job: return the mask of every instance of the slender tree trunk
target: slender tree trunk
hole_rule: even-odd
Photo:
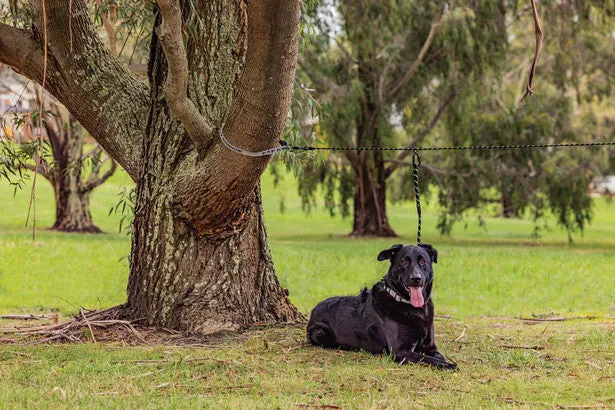
[[[374,152],[364,157],[359,166],[354,168],[356,176],[356,185],[354,199],[354,217],[353,230],[350,236],[369,236],[392,237],[396,236],[388,221],[386,210],[386,186],[384,180],[384,166],[381,152]]]
[[[500,217],[505,218],[519,218],[519,210],[515,209],[513,201],[511,197],[512,192],[506,189],[504,183],[501,189],[502,189],[500,200],[501,208]]]
[[[356,175],[356,183],[354,199],[354,221],[351,236],[371,236],[392,237],[397,236],[389,225],[386,208],[386,181],[385,170],[382,151],[365,151],[349,158]],[[369,71],[364,69],[368,65],[364,63],[363,65],[359,64],[359,77],[364,85],[363,94],[361,102],[361,113],[356,120],[357,145],[362,146],[381,146],[381,141],[379,125],[380,117],[380,110],[377,103],[376,90],[376,85]],[[370,57],[360,54],[360,60],[368,61]]]

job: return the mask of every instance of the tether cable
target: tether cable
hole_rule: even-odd
[[[253,157],[269,156],[280,152],[287,151],[291,152],[298,151],[413,151],[412,161],[414,190],[418,221],[417,236],[417,244],[421,244],[422,213],[420,200],[419,177],[419,167],[422,162],[418,151],[457,151],[480,150],[507,150],[530,149],[555,148],[594,147],[615,146],[615,142],[605,141],[573,143],[531,144],[491,145],[457,146],[409,147],[381,147],[377,146],[367,147],[350,147],[344,146],[322,147],[289,145],[286,141],[280,140],[281,146],[260,151],[251,151],[235,146],[225,137],[221,127],[219,133],[221,143],[230,150],[242,155]]]
[[[592,142],[570,143],[534,144],[491,145],[457,146],[407,147],[382,147],[378,146],[364,147],[333,146],[325,147],[290,145],[285,141],[280,140],[280,146],[260,151],[252,151],[241,148],[234,145],[225,137],[220,127],[219,136],[222,144],[230,150],[242,155],[253,157],[267,156],[286,151],[294,152],[295,151],[410,151],[414,152],[419,151],[451,151],[474,150],[504,150],[527,149],[554,148],[593,147],[615,146],[615,142],[605,141]]]
[[[293,145],[289,146],[291,151],[324,151],[328,150],[333,151],[420,151],[450,151],[473,150],[503,150],[526,149],[551,148],[593,147],[611,146],[615,146],[615,142],[601,141],[597,142],[567,143],[539,144],[524,144],[502,145],[486,145],[464,146],[455,146],[409,147],[381,147],[377,146],[371,147],[345,147],[341,146],[325,147],[299,146]]]

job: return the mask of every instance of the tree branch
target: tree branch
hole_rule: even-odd
[[[226,51],[231,59],[240,62],[240,75],[233,84],[233,97],[223,128],[224,135],[234,145],[250,151],[258,151],[276,146],[285,125],[290,106],[297,62],[300,0],[259,0],[237,3],[235,8],[238,37],[234,48]],[[194,229],[201,234],[214,234],[231,229],[245,219],[245,213],[255,194],[255,187],[270,157],[250,157],[231,151],[218,142],[206,154],[208,163],[217,164],[215,173],[203,166],[202,159],[195,150],[191,151],[179,165],[174,175],[175,197]]]
[[[340,85],[317,70],[314,69],[306,63],[304,58],[299,55],[298,60],[298,65],[302,70],[310,79],[314,84],[317,88],[318,87],[323,93],[330,92],[334,98],[340,98],[348,95],[348,91],[345,87]]]
[[[83,192],[89,192],[101,185],[113,175],[117,168],[117,164],[112,158],[108,157],[104,160],[100,161],[96,164],[86,182],[82,185],[81,190]],[[98,175],[102,165],[111,160],[111,167],[101,176]]]
[[[52,183],[53,183],[53,175],[50,168],[48,163],[42,158],[39,163],[38,170],[36,165],[25,163],[21,163],[19,166],[23,168],[39,174]],[[35,161],[37,160],[35,157]]]
[[[45,86],[74,116],[106,150],[114,158],[136,179],[141,155],[141,148],[149,106],[149,88],[115,58],[110,53],[99,37],[90,20],[85,0],[45,0],[46,34],[48,49],[47,62],[44,57],[43,42],[43,15],[42,0],[30,0],[35,22],[31,31],[0,24],[0,61],[9,65],[16,71],[42,85],[45,63],[47,67]],[[73,36],[72,49],[69,33]]]
[[[533,81],[538,58],[542,47],[543,39],[543,33],[535,2],[535,0],[531,0],[531,4],[533,12],[534,23],[535,29],[535,38],[536,42],[535,51],[534,57],[531,66],[528,81],[524,95],[521,97],[520,102],[522,102],[533,93]]]
[[[388,101],[392,100],[407,83],[411,80],[418,69],[444,22],[445,12],[440,12],[432,24],[427,37],[419,53],[414,61],[403,76],[396,84],[386,95],[384,101]]]
[[[419,135],[419,136],[408,145],[408,148],[416,147],[428,136],[440,119],[442,115],[446,110],[457,93],[452,92],[441,105],[428,124]],[[403,151],[395,157],[395,162],[388,166],[385,172],[385,179],[389,177],[399,166],[401,162],[410,155],[412,151]]]
[[[34,77],[35,73],[42,72],[43,50],[39,43],[34,40],[31,32],[27,30],[17,28],[4,24],[0,24],[0,61],[12,67],[18,73],[30,78]]]
[[[166,57],[168,65],[168,71],[164,89],[167,104],[172,113],[182,124],[194,142],[196,147],[200,146],[212,136],[213,128],[209,123],[200,113],[196,106],[188,97],[188,76],[189,72],[188,61],[182,35],[183,29],[182,18],[180,5],[178,0],[156,0],[162,17],[162,22],[158,28],[159,32],[157,34]]]

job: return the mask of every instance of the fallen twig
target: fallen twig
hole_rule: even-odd
[[[31,320],[52,319],[56,315],[37,315],[31,314],[21,315],[13,314],[11,315],[4,315],[0,316],[0,319],[13,320],[24,320],[26,321]]]
[[[82,308],[80,308],[80,313],[84,320],[90,331],[91,336],[94,343],[97,343],[94,333],[94,332],[90,323],[84,313]]]
[[[546,347],[538,345],[530,346],[518,345],[514,345],[504,344],[506,345],[501,345],[499,346],[503,348],[514,349],[518,349],[537,350],[542,350]]]
[[[598,317],[596,316],[586,315],[588,316],[581,316],[559,317],[554,317],[536,318],[532,318],[528,317],[526,318],[522,317],[517,319],[524,321],[541,322],[556,322],[572,320],[579,319],[595,319]]]
[[[455,342],[459,342],[460,341],[464,338],[466,331],[466,329],[468,328],[464,327],[461,334],[460,335],[460,336],[455,339]]]

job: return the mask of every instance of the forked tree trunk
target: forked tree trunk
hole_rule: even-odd
[[[296,321],[302,316],[290,302],[287,290],[281,287],[276,276],[268,244],[259,189],[257,181],[267,163],[267,158],[250,159],[233,153],[214,140],[197,154],[192,141],[182,126],[172,118],[162,96],[167,73],[167,62],[156,35],[153,36],[149,71],[152,94],[152,103],[143,150],[144,158],[138,181],[127,304],[123,305],[125,318],[141,319],[143,323],[190,332],[209,333],[239,329],[258,322],[276,323]],[[242,47],[245,24],[244,16],[231,14],[207,18],[206,31],[188,41],[190,64],[196,67],[218,67],[221,63],[215,59],[224,59],[225,70],[206,70],[208,81],[204,83],[197,74],[190,80],[190,95],[195,100],[210,103],[202,106],[209,118],[222,122],[231,100],[231,88],[255,81],[245,76],[262,74],[255,72],[246,73],[240,82],[234,70],[240,70],[243,64],[241,52],[228,53],[235,46]],[[219,26],[226,26],[223,35],[240,37],[213,41],[208,39],[220,31]],[[231,125],[223,129],[230,139],[235,139],[240,131]],[[259,138],[269,131],[266,127],[252,132]],[[244,121],[251,123],[248,118],[235,118],[241,128]],[[210,6],[201,3],[201,13],[206,14]],[[274,81],[275,73],[270,73],[268,80]],[[218,177],[225,181],[215,182]],[[235,116],[231,109],[230,118]]]
[[[258,181],[270,158],[239,155],[221,145],[218,131],[222,129],[231,143],[254,152],[275,146],[283,130],[291,100],[298,49],[300,0],[229,1],[225,0],[158,0],[149,65],[149,89],[104,48],[90,20],[85,0],[48,0],[31,2],[36,28],[26,30],[0,25],[0,59],[41,83],[47,71],[46,88],[56,96],[137,183],[137,190],[128,295],[119,316],[156,326],[206,333],[235,329],[258,322],[286,322],[301,318],[275,277],[262,216]],[[41,47],[46,40],[50,48]]]
[[[45,103],[45,110],[50,114],[45,117],[45,130],[50,143],[53,157],[53,163],[48,163],[46,159],[42,159],[38,170],[51,184],[55,192],[56,219],[51,229],[64,232],[85,233],[103,233],[93,222],[90,210],[90,195],[93,190],[107,180],[114,172],[116,166],[113,162],[110,169],[102,175],[98,175],[104,162],[101,160],[102,150],[99,146],[91,150],[89,159],[92,163],[89,176],[85,174],[83,166],[87,156],[84,153],[85,132],[78,122],[56,103]]]
[[[51,145],[55,164],[50,169],[51,176],[50,181],[55,192],[56,214],[56,221],[50,229],[65,232],[92,233],[101,233],[102,231],[93,223],[90,211],[90,191],[83,189],[84,183],[82,179],[82,161],[84,142],[84,133],[80,126],[74,121],[69,120],[66,127],[62,120],[61,113],[56,105],[49,108],[54,109],[55,118],[48,115],[46,129]],[[56,122],[56,129],[52,128],[51,122]]]

